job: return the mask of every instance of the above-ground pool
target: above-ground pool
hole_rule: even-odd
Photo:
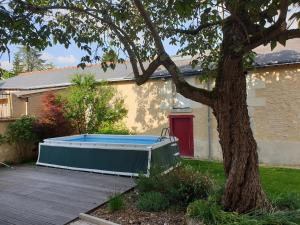
[[[68,169],[86,171],[129,176],[137,176],[140,174],[149,175],[152,168],[159,167],[163,172],[175,166],[178,162],[179,151],[178,146],[178,140],[174,137],[161,138],[157,136],[116,135],[95,135],[87,134],[45,139],[39,146],[39,153],[37,165],[41,165]]]

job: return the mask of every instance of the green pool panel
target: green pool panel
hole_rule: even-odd
[[[45,143],[40,144],[39,156],[37,164],[40,165],[50,166],[78,170],[114,174],[134,176],[141,174],[149,175],[150,167],[158,166],[165,171],[174,166],[178,161],[178,150],[177,143],[170,143],[151,150],[149,149],[144,150],[112,149],[104,149],[84,147],[68,146],[60,146],[48,145]]]

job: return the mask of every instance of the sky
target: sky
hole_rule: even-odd
[[[84,57],[86,53],[80,49],[74,44],[71,44],[69,48],[67,49],[62,45],[55,45],[51,47],[46,48],[42,53],[42,58],[53,64],[55,67],[59,67],[76,66],[80,63],[80,60],[83,55]],[[0,67],[7,70],[11,70],[12,69],[12,65],[13,57],[14,53],[18,51],[18,46],[11,46],[10,49],[11,53],[10,54],[10,60],[9,62],[9,57],[6,52],[1,56],[0,57]],[[176,55],[177,50],[178,49],[173,46],[169,45],[168,43],[164,43],[167,51],[170,55]]]
[[[54,45],[53,47],[49,47],[45,49],[42,53],[42,58],[46,60],[50,63],[54,63],[52,64],[56,67],[58,67],[73,66],[79,64],[80,60],[84,53],[83,51],[79,49],[76,45],[72,44],[67,50],[63,45]],[[10,54],[10,61],[7,53],[5,53],[1,56],[0,61],[0,67],[4,69],[10,70],[12,67],[12,62],[13,56],[18,50],[18,46],[11,46],[10,49],[11,53]]]
[[[68,49],[61,45],[57,45],[48,48],[43,51],[42,56],[43,59],[47,60],[47,62],[51,63],[56,67],[77,66],[80,62],[81,57],[85,55],[85,52],[81,50],[73,43]],[[12,64],[13,54],[18,50],[18,46],[11,46],[11,50],[10,63],[7,53],[3,54],[0,59],[0,67],[7,70],[12,70]],[[300,52],[300,39],[293,39],[288,41],[285,47],[279,44],[277,46],[273,51],[280,51],[286,49],[290,50],[294,50]],[[266,46],[261,46],[255,49],[258,54],[262,54],[271,52],[269,44]],[[177,49],[176,47],[172,46],[165,42],[166,51],[171,55],[176,55]]]

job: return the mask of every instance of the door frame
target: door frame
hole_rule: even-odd
[[[193,125],[194,127],[193,118],[196,117],[192,114],[170,114],[168,115],[169,119],[169,123],[171,135],[173,136],[173,125],[172,120],[177,118],[181,119],[179,118],[186,118],[191,119],[192,123],[191,121],[191,126],[189,126],[189,133],[190,131],[192,135],[191,140],[192,144],[191,148],[192,152],[192,156],[183,156],[186,157],[190,157],[194,158],[195,154],[194,147],[194,130]]]

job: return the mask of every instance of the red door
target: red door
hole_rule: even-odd
[[[193,115],[170,115],[169,118],[170,124],[170,128],[172,135],[176,136],[179,140],[180,154],[182,156],[194,157],[194,150],[193,129]]]

